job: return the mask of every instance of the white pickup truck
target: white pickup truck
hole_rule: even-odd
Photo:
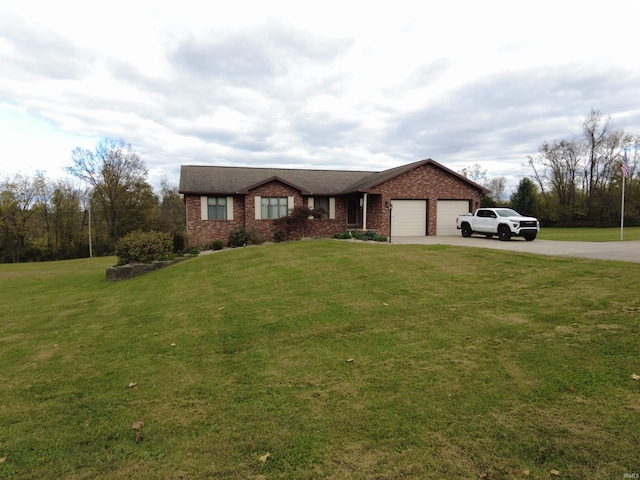
[[[462,237],[469,237],[475,233],[484,235],[490,237],[497,235],[501,241],[506,241],[510,240],[512,236],[522,236],[528,241],[533,241],[536,237],[540,227],[539,221],[535,218],[522,216],[514,210],[509,208],[478,208],[473,215],[470,213],[458,216],[456,220],[457,229],[461,230]]]

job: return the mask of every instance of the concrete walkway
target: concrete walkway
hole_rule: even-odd
[[[522,238],[516,237],[504,243],[496,238],[489,238],[477,236],[466,238],[459,235],[454,236],[397,237],[392,238],[392,244],[439,244],[494,249],[555,256],[561,256],[608,260],[615,260],[640,263],[640,241],[590,242],[576,242],[541,240],[537,239],[529,243]]]

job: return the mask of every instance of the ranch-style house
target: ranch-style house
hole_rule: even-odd
[[[457,234],[455,220],[457,215],[473,211],[480,205],[480,196],[488,190],[433,160],[426,159],[379,172],[367,171],[232,167],[226,166],[181,166],[179,192],[185,197],[188,243],[193,246],[205,246],[215,239],[226,240],[230,233],[241,228],[254,231],[265,240],[271,240],[276,229],[273,220],[286,215],[294,206],[305,205],[311,208],[321,208],[325,213],[321,218],[308,220],[305,232],[306,237],[326,237],[351,229],[372,230],[387,237],[402,236],[447,235]]]

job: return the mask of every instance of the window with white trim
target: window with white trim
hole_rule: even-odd
[[[287,216],[288,212],[288,197],[261,197],[261,219],[275,219]]]
[[[227,220],[227,206],[226,197],[207,197],[207,218],[210,220]]]
[[[329,197],[314,197],[314,202],[313,210],[322,210],[322,214],[320,218],[325,219],[330,218],[330,204]]]

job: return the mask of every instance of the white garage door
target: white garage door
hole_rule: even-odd
[[[469,200],[438,200],[437,205],[436,235],[459,235],[460,233],[456,226],[456,219],[458,215],[468,213],[469,211]]]
[[[392,200],[393,207],[391,213],[392,225],[391,223],[392,236],[425,236],[427,229],[427,200]]]

